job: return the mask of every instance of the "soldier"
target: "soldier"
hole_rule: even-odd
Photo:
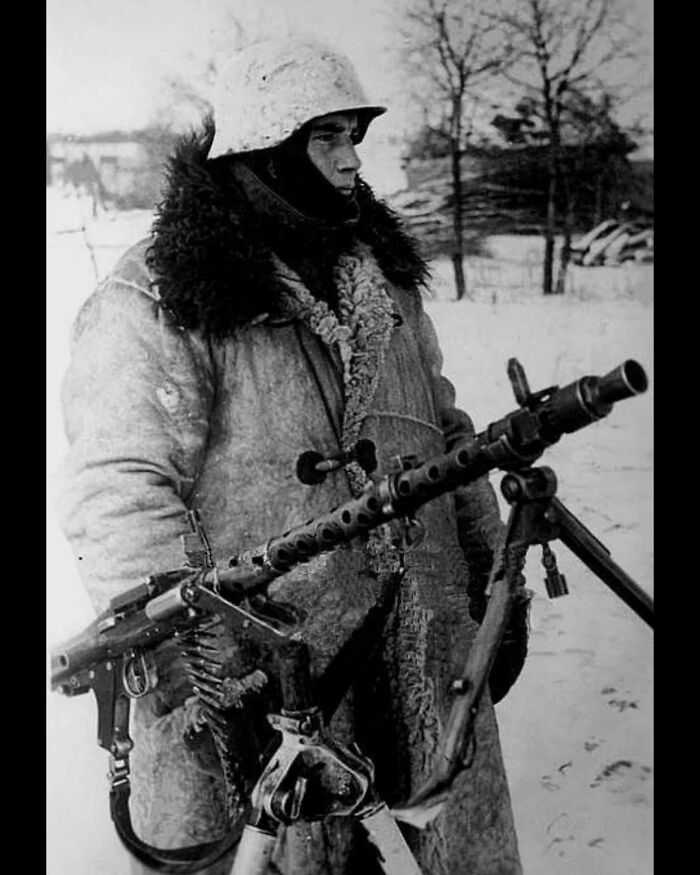
[[[307,486],[294,475],[299,454],[312,448],[327,457],[367,439],[375,443],[380,474],[398,454],[428,458],[475,434],[470,417],[455,407],[455,389],[441,373],[442,355],[420,297],[429,270],[397,218],[361,178],[357,148],[383,107],[368,103],[349,60],[313,40],[258,45],[240,55],[223,75],[212,120],[182,141],[168,164],[167,185],[149,238],[131,248],[85,304],[78,318],[63,397],[69,448],[60,501],[62,525],[78,557],[81,574],[97,608],[156,569],[179,568],[186,509],[198,508],[215,558],[224,559],[360,494],[369,475],[356,461],[330,473],[322,482]],[[389,804],[407,799],[428,775],[450,704],[449,692],[483,614],[488,573],[503,529],[493,488],[485,477],[425,506],[419,514],[427,535],[415,549],[405,554],[394,523],[293,570],[274,582],[273,595],[305,611],[301,637],[310,644],[313,674],[320,673],[364,622],[370,610],[403,573],[375,647],[364,654],[330,728],[341,742],[355,741],[375,763],[377,788]],[[175,643],[161,644],[156,655],[159,681],[154,691],[135,702],[132,811],[137,832],[151,844],[169,849],[214,840],[240,810],[260,770],[259,757],[270,737],[264,716],[274,705],[271,685],[252,683],[262,654],[216,627],[211,633],[224,677],[239,679],[247,695],[223,714],[228,728],[224,742],[205,719]],[[476,721],[473,765],[459,778],[441,815],[425,830],[405,830],[422,871],[436,875],[517,875],[521,869],[492,699],[484,695]],[[270,870],[294,875],[378,870],[364,839],[345,817],[289,827],[279,840]],[[504,695],[515,674],[490,683],[494,698]],[[213,875],[230,871],[231,856],[208,870]]]

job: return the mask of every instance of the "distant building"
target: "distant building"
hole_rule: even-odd
[[[92,176],[91,165],[103,189],[105,199],[122,208],[152,208],[160,197],[163,163],[172,149],[177,135],[166,130],[153,129],[135,132],[110,132],[91,135],[52,135],[47,138],[47,185],[66,186],[77,186]],[[383,196],[405,188],[407,183],[402,164],[402,141],[388,129],[378,127],[363,143],[360,152],[366,178],[379,195]]]
[[[148,130],[137,132],[108,132],[91,135],[50,135],[47,139],[47,185],[81,188],[91,192],[96,188],[104,199],[121,208],[152,208],[158,199],[161,185],[163,163],[174,141],[174,135],[161,130]]]

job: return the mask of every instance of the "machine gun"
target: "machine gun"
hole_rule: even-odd
[[[119,835],[132,854],[159,871],[189,873],[205,868],[239,843],[233,875],[263,872],[279,827],[298,821],[341,815],[357,816],[380,852],[387,875],[420,872],[396,824],[397,819],[421,828],[439,813],[456,775],[463,769],[474,716],[507,623],[528,547],[542,544],[550,598],[567,594],[566,583],[547,544],[558,537],[649,626],[653,626],[653,600],[612,560],[606,548],[556,499],[556,477],[551,469],[531,466],[558,439],[608,415],[617,401],[645,392],[648,378],[640,364],[629,359],[603,377],[586,376],[560,389],[556,385],[532,394],[521,364],[510,358],[507,372],[519,407],[475,436],[420,464],[406,456],[394,472],[372,478],[362,495],[271,539],[258,548],[230,557],[222,566],[215,563],[195,511],[189,518],[200,548],[185,544],[189,566],[159,574],[112,600],[109,608],[81,634],[52,651],[51,687],[70,696],[94,690],[98,708],[98,743],[110,752],[110,796],[112,816]],[[488,606],[460,678],[453,685],[454,700],[432,776],[412,798],[390,812],[374,790],[372,763],[358,751],[338,745],[324,728],[345,691],[332,690],[327,678],[310,680],[308,646],[295,635],[299,616],[293,607],[270,600],[266,590],[273,580],[314,557],[392,520],[405,519],[413,525],[419,507],[496,469],[507,472],[500,487],[511,506],[505,539],[491,571]],[[158,643],[170,638],[182,639],[214,620],[271,646],[276,655],[282,710],[268,719],[283,738],[253,790],[248,812],[221,841],[175,850],[160,850],[144,844],[134,833],[128,814],[130,737],[128,732],[129,700],[145,695],[158,682],[150,653]],[[319,793],[306,793],[310,771],[326,773],[325,802],[319,807]],[[195,683],[194,689],[206,701],[213,691]],[[374,459],[365,442],[360,457]],[[331,470],[321,459],[316,471]],[[308,452],[298,470],[309,465]]]

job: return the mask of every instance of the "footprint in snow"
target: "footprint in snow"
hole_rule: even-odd
[[[622,793],[630,791],[641,783],[645,782],[650,778],[652,771],[650,767],[628,760],[621,759],[609,764],[603,768],[589,786],[593,788],[603,785],[613,793]]]
[[[614,708],[621,712],[625,711],[629,708],[634,709],[638,709],[638,702],[634,700],[616,699],[610,699],[607,703],[609,706]]]

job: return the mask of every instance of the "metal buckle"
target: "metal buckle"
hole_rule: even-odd
[[[109,755],[109,766],[108,777],[110,788],[114,788],[124,784],[128,784],[130,771],[128,757],[117,757],[111,754]]]

